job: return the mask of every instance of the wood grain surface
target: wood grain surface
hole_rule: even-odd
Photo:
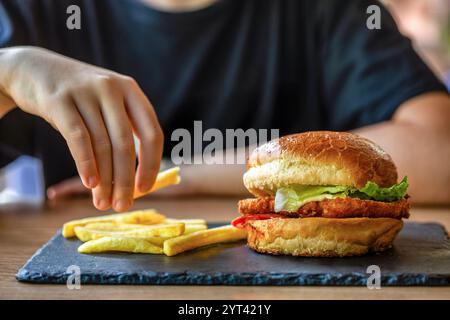
[[[248,299],[450,299],[450,287],[384,287],[379,290],[370,290],[364,287],[272,287],[216,286],[115,286],[83,285],[80,290],[69,290],[65,285],[43,285],[20,283],[16,281],[15,274],[37,249],[49,240],[63,223],[72,219],[103,214],[95,210],[88,199],[76,199],[49,203],[45,208],[38,210],[12,208],[0,211],[0,299],[235,299],[239,300]],[[228,221],[237,216],[236,205],[237,199],[231,198],[155,198],[138,200],[133,208],[155,208],[169,216],[177,218],[204,218],[211,222],[219,222]],[[450,228],[450,208],[437,207],[417,208],[412,209],[410,221],[438,222],[444,225],[448,232]]]

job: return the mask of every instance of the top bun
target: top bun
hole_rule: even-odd
[[[271,141],[254,150],[247,161],[247,171],[244,175],[244,184],[251,193],[258,197],[273,196],[277,189],[293,184],[308,185],[341,185],[362,188],[369,180],[383,187],[389,187],[397,183],[397,170],[390,156],[376,144],[364,138],[354,134],[345,132],[316,131],[286,136]]]

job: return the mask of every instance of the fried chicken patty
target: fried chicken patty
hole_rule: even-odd
[[[391,218],[400,219],[409,217],[409,202],[405,199],[394,202],[384,202],[369,200],[364,200],[356,198],[347,197],[345,198],[328,199],[320,201],[316,201],[307,203],[298,209],[297,212],[277,212],[280,214],[295,217],[310,217],[343,218],[363,217],[376,218]],[[274,198],[254,198],[248,199],[240,200],[238,204],[239,212],[244,215],[253,214],[262,214],[275,213],[274,208]]]

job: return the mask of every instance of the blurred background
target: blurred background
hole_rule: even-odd
[[[389,8],[395,19],[402,33],[413,41],[416,50],[428,64],[431,68],[446,84],[450,91],[450,0],[384,0],[383,3]]]

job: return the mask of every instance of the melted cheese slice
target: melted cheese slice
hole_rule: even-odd
[[[341,194],[323,194],[316,196],[305,199],[303,201],[299,201],[299,208],[307,203],[317,201],[321,201],[327,199],[332,199],[341,198],[345,197]],[[275,201],[274,206],[275,212],[278,212],[283,211],[284,202],[280,201],[282,199],[275,197]]]

